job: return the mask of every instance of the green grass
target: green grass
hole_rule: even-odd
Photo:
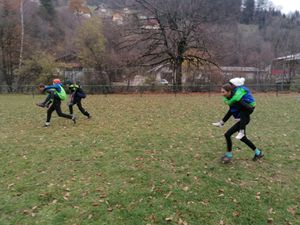
[[[210,123],[222,118],[227,109],[219,96],[195,95],[124,95],[90,96],[82,103],[93,117],[89,121],[74,108],[79,120],[74,127],[72,121],[59,118],[54,114],[49,128],[42,128],[46,114],[45,110],[35,106],[44,96],[0,95],[0,224],[71,224],[106,224],[110,225],[175,224],[216,225],[221,224],[240,225],[266,225],[271,217],[275,225],[292,224],[300,224],[300,118],[300,99],[295,95],[282,95],[278,97],[269,95],[257,95],[257,108],[247,129],[248,137],[265,152],[265,158],[260,162],[252,162],[253,152],[240,142],[234,139],[234,162],[228,165],[221,164],[219,160],[226,149],[223,134],[233,123],[231,119],[222,129],[212,127]],[[68,110],[63,102],[63,111]]]

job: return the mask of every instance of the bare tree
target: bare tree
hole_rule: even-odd
[[[154,66],[164,64],[168,64],[173,68],[174,74],[173,84],[181,88],[182,82],[182,66],[185,61],[189,61],[191,63],[205,65],[212,64],[216,65],[212,55],[210,53],[209,48],[211,39],[209,34],[211,23],[215,23],[220,21],[217,14],[212,15],[211,11],[213,4],[207,0],[153,0],[135,0],[135,6],[139,13],[138,19],[136,23],[136,27],[129,29],[123,40],[122,47],[134,49],[140,51],[140,56],[134,63],[146,66]]]

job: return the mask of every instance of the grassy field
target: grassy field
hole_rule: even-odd
[[[232,119],[222,128],[214,128],[210,124],[222,118],[227,109],[219,96],[197,95],[124,95],[90,96],[82,103],[93,117],[89,121],[75,109],[78,119],[77,125],[73,126],[72,121],[59,118],[54,114],[49,128],[42,128],[46,114],[46,110],[35,106],[45,96],[0,95],[0,224],[82,225],[86,224],[129,225],[171,224],[184,225],[231,225],[300,224],[300,98],[296,95],[282,95],[278,97],[271,95],[256,95],[258,105],[248,129],[248,137],[265,152],[265,158],[260,162],[252,162],[253,153],[242,143],[234,140],[234,159],[231,164],[225,165],[220,163],[220,158],[226,149],[223,134],[233,123]],[[63,111],[67,110],[64,102]]]

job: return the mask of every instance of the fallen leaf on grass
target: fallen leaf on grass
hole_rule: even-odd
[[[220,220],[219,225],[225,225],[225,222],[222,220]]]
[[[180,225],[188,225],[188,223],[180,218],[177,224]]]
[[[275,214],[275,213],[272,207],[271,209],[270,207],[269,212],[271,214]]]
[[[70,194],[68,191],[63,197],[65,201],[66,199],[66,201],[69,200]]]
[[[172,191],[169,191],[167,195],[165,196],[166,200],[172,193]]]
[[[298,207],[290,207],[286,210],[293,215],[294,217],[296,213],[296,208]]]
[[[205,206],[208,206],[209,204],[209,200],[206,199],[206,200],[201,201],[200,203]]]
[[[256,195],[256,200],[260,200],[260,192],[257,192]]]
[[[102,194],[101,193],[100,198],[106,198],[108,196],[106,194]]]
[[[25,215],[29,215],[30,214],[30,210],[23,210],[23,214]]]
[[[189,189],[188,185],[187,187],[186,185],[184,188],[183,186],[183,191],[188,191]]]
[[[235,217],[239,217],[240,216],[240,212],[236,211],[235,211],[231,214]]]
[[[230,200],[231,198],[232,202],[237,203],[238,201],[234,198],[231,197]]]
[[[164,219],[167,221],[172,221],[173,219],[173,217],[168,217]]]
[[[83,197],[87,196],[88,193],[86,192],[82,192],[81,195]]]
[[[8,189],[9,189],[16,184],[13,183],[8,185]]]
[[[196,159],[200,159],[200,157],[201,159],[200,154],[195,154],[194,157]]]
[[[293,225],[291,222],[286,219],[285,220],[286,224],[289,225]]]
[[[273,225],[273,218],[268,218],[267,221],[268,224]]]
[[[155,215],[153,214],[152,213],[149,217],[149,218],[152,223],[156,223],[157,221],[157,219]]]

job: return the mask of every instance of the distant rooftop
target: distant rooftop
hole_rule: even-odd
[[[296,53],[298,54],[294,54],[286,56],[276,58],[273,60],[300,60],[300,53]]]
[[[243,71],[244,72],[255,72],[259,71],[259,69],[255,67],[221,67],[221,70],[225,72],[227,71],[231,71],[231,72],[235,71],[239,72]]]

